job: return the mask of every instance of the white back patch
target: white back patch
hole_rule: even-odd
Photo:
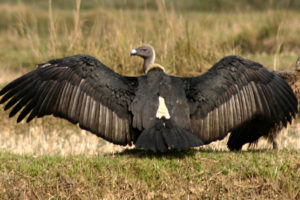
[[[163,97],[159,96],[159,105],[156,113],[156,117],[160,119],[163,117],[167,118],[165,119],[170,119],[170,115],[167,108],[165,103],[165,99]]]

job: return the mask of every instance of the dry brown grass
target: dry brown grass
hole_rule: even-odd
[[[110,153],[119,152],[131,147],[123,147],[109,143],[86,131],[82,130],[78,127],[68,122],[52,118],[54,117],[48,117],[45,119],[39,119],[30,124],[22,123],[16,125],[14,120],[6,120],[6,126],[0,131],[1,135],[0,140],[0,151],[9,152],[19,154],[50,155],[79,155],[83,154],[88,155],[96,155],[104,153]],[[278,143],[278,150],[282,150],[286,149],[293,150],[300,150],[299,122],[294,124],[285,129],[282,130],[276,140]],[[203,150],[222,151],[228,151],[227,145],[228,137],[223,140],[214,142],[208,145],[203,146],[197,149]],[[272,149],[272,145],[265,139],[261,139],[256,145],[252,146],[244,145],[243,150],[247,151],[253,149]],[[1,116],[6,116],[2,112]]]

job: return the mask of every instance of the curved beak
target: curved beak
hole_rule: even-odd
[[[131,56],[137,55],[137,53],[136,49],[132,49],[130,53]]]

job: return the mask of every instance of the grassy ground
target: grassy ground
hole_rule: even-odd
[[[157,62],[165,66],[168,73],[175,75],[200,75],[225,55],[237,54],[259,62],[272,70],[294,70],[295,63],[300,51],[300,14],[298,1],[266,1],[262,4],[258,1],[244,2],[236,4],[232,1],[183,1],[147,1],[78,1],[73,0],[59,1],[16,1],[0,0],[0,88],[22,74],[35,68],[35,64],[44,62],[50,59],[80,53],[93,55],[120,74],[133,75],[142,75],[141,59],[129,57],[130,50],[144,43],[149,43],[154,46],[157,52]],[[125,153],[103,154],[103,152],[119,152],[124,150],[120,147],[109,144],[89,133],[65,121],[50,116],[35,120],[29,124],[24,123],[16,124],[16,118],[10,119],[0,106],[0,117],[0,199],[94,199],[98,198],[115,199],[287,199],[300,198],[300,175],[299,151],[300,147],[299,122],[295,123],[282,131],[278,139],[280,151],[272,151],[266,141],[262,141],[249,152],[233,153],[227,152],[226,140],[183,153],[171,152],[166,155],[158,155],[127,149]]]
[[[133,150],[128,150],[119,154],[100,155],[95,157],[75,156],[60,157],[56,156],[19,156],[6,153],[0,153],[0,197],[8,199],[295,199],[300,198],[300,157],[298,152],[292,151],[254,151],[238,153],[202,151],[172,152],[160,155]]]

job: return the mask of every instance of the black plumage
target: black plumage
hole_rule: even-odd
[[[34,118],[52,114],[55,116],[64,118],[74,123],[79,123],[80,127],[89,131],[115,144],[126,145],[135,144],[137,148],[155,151],[165,152],[169,149],[177,149],[181,150],[209,143],[223,138],[231,131],[228,146],[231,150],[239,150],[246,143],[256,142],[261,136],[266,136],[277,131],[291,122],[297,111],[297,100],[288,84],[281,78],[258,63],[236,56],[229,56],[222,59],[203,75],[194,77],[176,77],[167,75],[161,66],[154,63],[155,53],[151,46],[143,46],[133,50],[130,54],[141,56],[144,60],[145,76],[133,77],[123,76],[113,71],[96,59],[87,55],[77,55],[60,59],[56,59],[39,65],[37,69],[26,74],[8,84],[0,92],[2,98],[0,103],[5,103],[4,110],[11,109],[9,117],[13,116],[19,112],[18,122],[27,117],[27,123]]]

